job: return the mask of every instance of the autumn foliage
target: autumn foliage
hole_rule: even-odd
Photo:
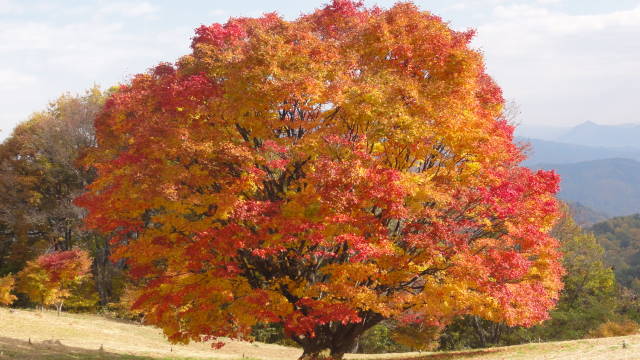
[[[365,8],[358,2],[335,0],[330,5],[290,22],[272,13],[258,18],[237,18],[197,29],[190,53],[173,64],[163,63],[123,85],[108,100],[96,123],[98,147],[85,158],[85,165],[96,167],[99,176],[77,203],[88,209],[87,226],[112,235],[117,259],[127,259],[131,274],[143,289],[134,306],[147,312],[146,320],[163,328],[169,339],[179,342],[209,340],[222,336],[245,339],[257,323],[279,323],[310,359],[326,349],[339,359],[364,331],[388,317],[434,330],[467,313],[511,325],[533,325],[547,318],[557,299],[563,273],[557,241],[547,234],[557,217],[557,174],[519,167],[524,155],[513,142],[513,128],[502,116],[504,102],[500,89],[485,72],[481,54],[468,46],[474,32],[454,32],[441,19],[406,2],[387,9]]]
[[[15,283],[15,279],[12,275],[8,275],[0,278],[0,304],[5,306],[10,305],[17,299],[12,293]]]
[[[71,289],[81,281],[88,276],[91,264],[91,260],[86,252],[82,250],[74,249],[69,251],[55,252],[43,255],[32,261],[27,262],[26,266],[18,275],[18,291],[26,294],[31,301],[42,306],[51,305],[56,305],[58,312],[60,312],[65,299],[71,296]]]

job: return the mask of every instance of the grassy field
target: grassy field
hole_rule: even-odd
[[[74,359],[127,360],[241,359],[294,360],[300,355],[301,350],[275,345],[255,343],[229,342],[223,349],[213,350],[206,344],[191,344],[187,346],[171,345],[165,341],[160,331],[154,328],[107,319],[93,315],[63,314],[59,317],[53,312],[0,309],[0,360],[70,360]],[[348,359],[445,360],[527,360],[531,359],[602,360],[640,359],[640,335],[624,337],[522,345],[476,351],[420,354],[416,353],[373,355],[347,355]]]

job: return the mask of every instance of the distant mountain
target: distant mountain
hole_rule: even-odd
[[[532,168],[551,169],[557,170],[562,179],[559,197],[568,202],[579,202],[596,211],[613,216],[623,216],[640,212],[640,162],[628,159],[606,159],[568,164],[539,164]]]
[[[599,147],[562,143],[537,139],[517,138],[516,140],[522,143],[527,143],[531,146],[528,151],[528,159],[522,164],[526,166],[534,166],[541,163],[552,164],[559,164],[572,163],[613,158],[620,158],[640,160],[640,148]]]
[[[516,137],[531,138],[553,141],[557,139],[564,134],[570,131],[573,127],[567,127],[551,126],[539,125],[521,124],[516,127],[515,132]]]
[[[573,128],[559,136],[556,140],[559,142],[567,143],[590,146],[605,147],[633,147],[640,148],[640,124],[618,125],[602,125],[591,122],[585,122]]]
[[[537,139],[562,143],[595,147],[615,148],[628,147],[640,149],[640,124],[604,125],[588,121],[573,127],[568,127],[522,124],[516,127],[515,132],[516,137]]]
[[[605,221],[610,217],[605,214],[596,211],[578,202],[572,202],[568,204],[572,216],[575,222],[582,227],[592,226],[593,224]]]

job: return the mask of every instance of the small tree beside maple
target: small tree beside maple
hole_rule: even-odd
[[[7,306],[11,305],[16,299],[16,298],[12,293],[15,283],[15,279],[12,275],[8,275],[0,278],[0,305]]]
[[[504,100],[500,89],[485,72],[481,54],[468,46],[474,32],[456,32],[439,18],[406,2],[386,10],[364,7],[360,2],[336,0],[323,8],[290,22],[272,13],[259,18],[237,18],[197,29],[190,55],[137,76],[110,96],[96,122],[97,146],[84,160],[98,170],[98,177],[77,202],[88,209],[87,226],[112,236],[116,259],[127,259],[131,274],[142,287],[135,305],[174,342],[205,341],[224,336],[248,340],[252,327],[262,323],[278,323],[304,350],[303,358],[313,359],[328,351],[333,358],[341,359],[363,332],[386,319],[397,319],[431,331],[465,314],[515,325],[530,326],[544,320],[557,301],[563,272],[557,241],[548,233],[557,216],[556,193],[559,179],[554,172],[533,171],[519,166],[524,157],[513,141],[513,128],[503,117]]]
[[[76,249],[66,251],[56,252],[43,255],[32,261],[29,261],[23,270],[17,275],[18,279],[18,290],[26,295],[33,302],[37,304],[42,308],[48,305],[55,305],[57,311],[59,316],[62,309],[65,299],[71,296],[71,289],[83,280],[89,275],[91,264],[91,260],[86,251]]]

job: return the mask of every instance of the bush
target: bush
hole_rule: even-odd
[[[108,303],[107,306],[101,309],[101,315],[117,319],[143,323],[145,314],[143,311],[131,309],[134,303],[139,294],[137,288],[130,284],[125,286],[118,302]]]
[[[634,321],[627,319],[619,321],[607,321],[588,333],[587,337],[592,338],[599,338],[608,337],[623,336],[635,334],[640,330],[640,325]]]
[[[409,350],[408,348],[394,341],[393,334],[395,326],[389,322],[383,322],[374,326],[365,332],[360,338],[358,342],[357,351],[359,353],[385,353],[404,352]]]
[[[299,347],[299,344],[298,344],[286,336],[285,335],[284,330],[281,324],[277,323],[262,323],[254,326],[252,329],[251,335],[255,341],[272,344],[277,344],[286,346]]]

